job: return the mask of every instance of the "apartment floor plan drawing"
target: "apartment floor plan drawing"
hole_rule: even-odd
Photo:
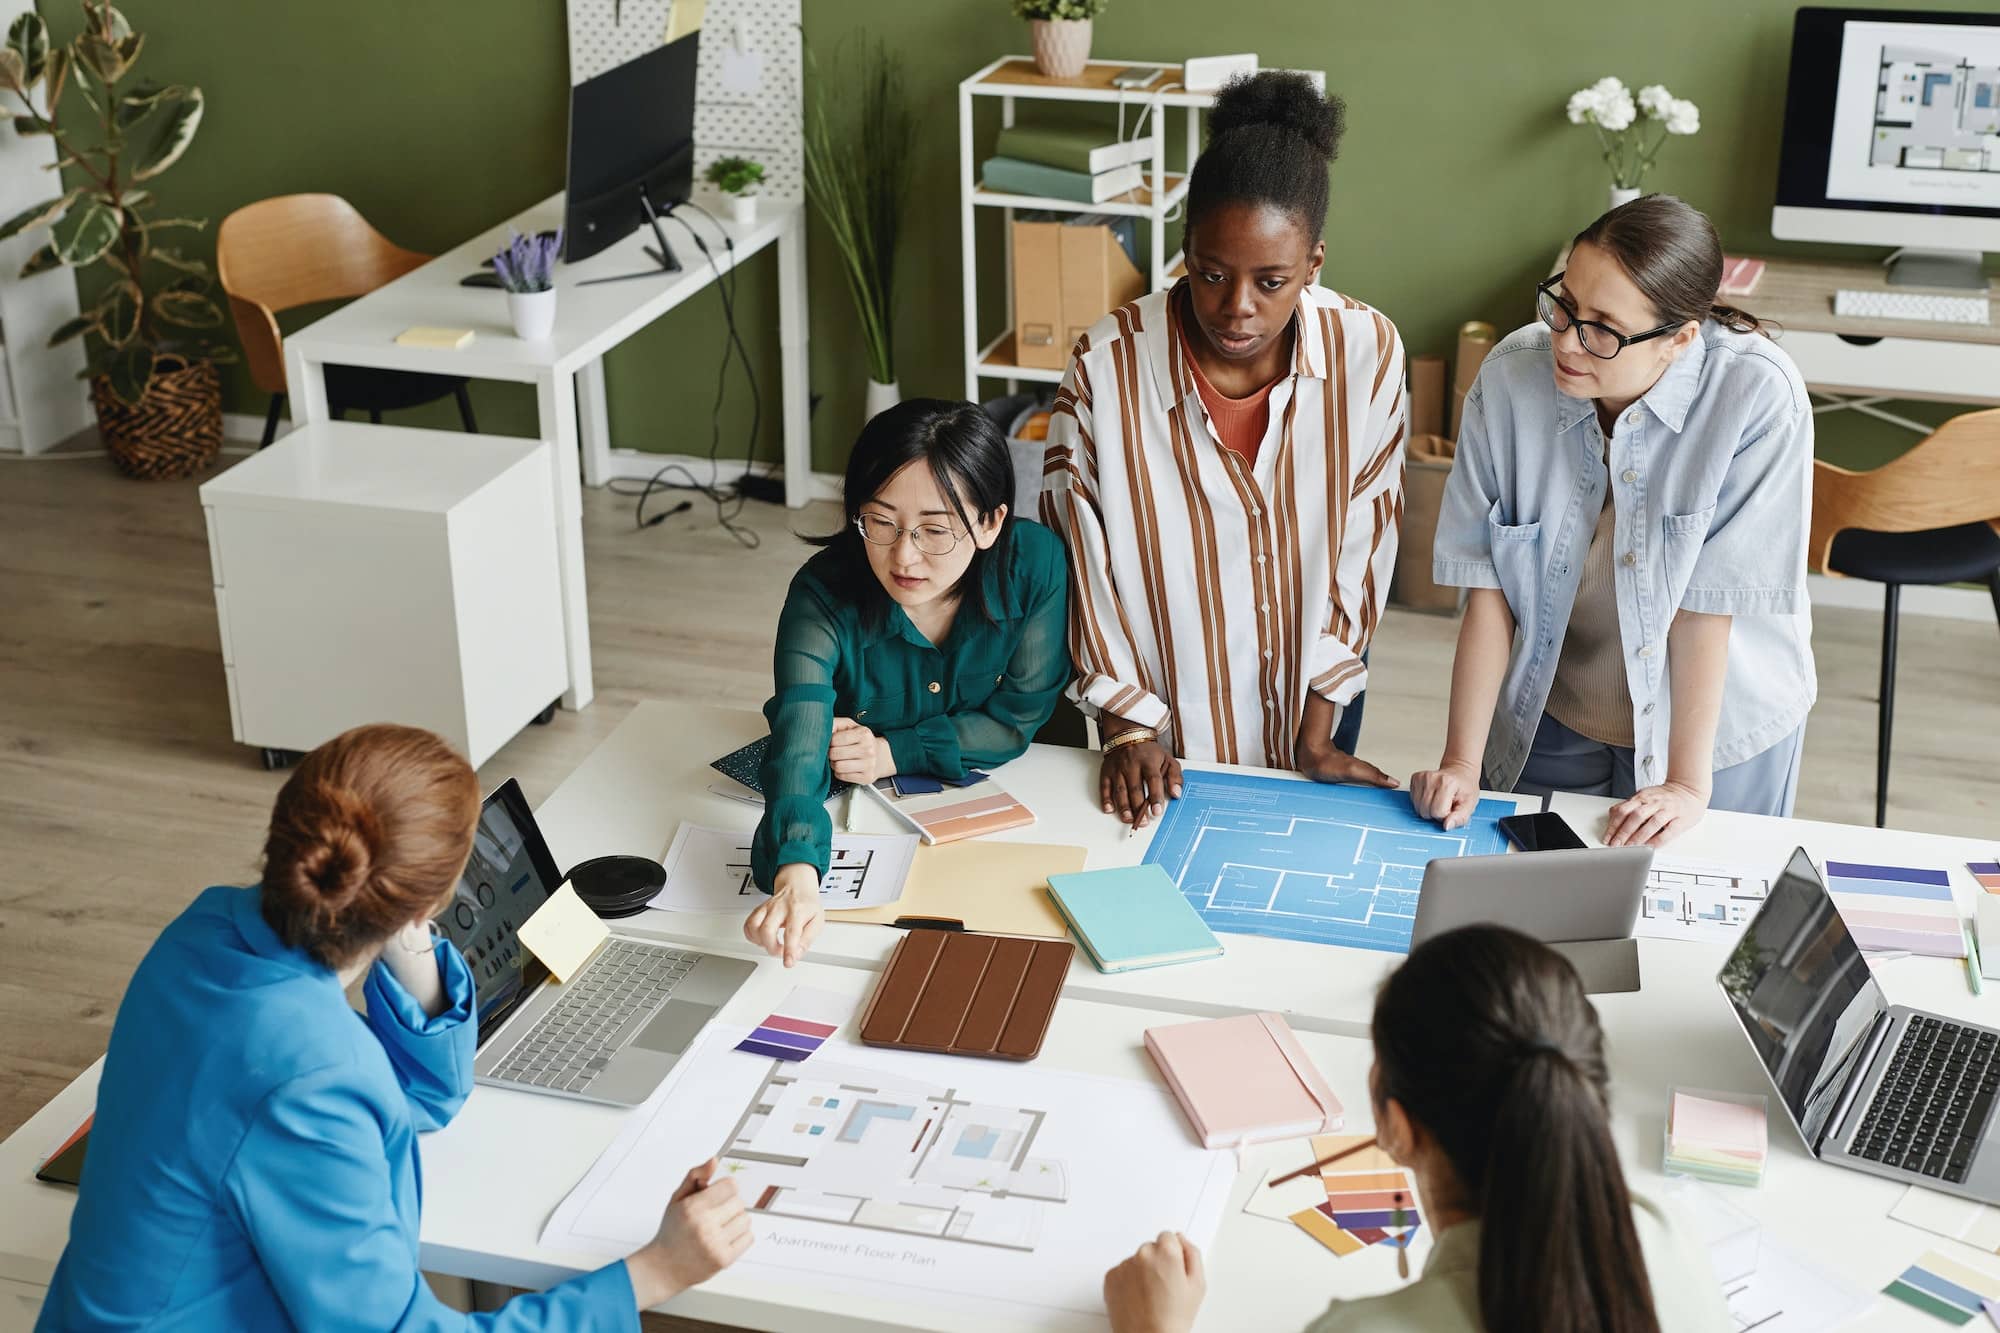
[[[1033,1154],[1046,1114],[1039,1110],[964,1100],[952,1089],[834,1064],[821,1057],[808,1065],[774,1061],[718,1157],[752,1212],[1013,1251],[1032,1251],[1043,1234],[1043,1210],[1068,1202],[1069,1178],[1063,1162]]]
[[[1768,892],[1768,877],[1724,865],[1690,861],[1656,859],[1649,872],[1634,935],[1658,938],[1733,940],[1761,906]]]
[[[1885,44],[1881,51],[1870,165],[1922,170],[2000,172],[2000,67],[1974,64],[1951,52]]]
[[[1406,792],[1242,774],[1186,770],[1181,798],[1171,801],[1144,859],[1161,865],[1213,930],[1398,952],[1407,951],[1425,868],[1433,858],[1503,853],[1507,848],[1496,821],[1517,809],[1512,801],[1480,800],[1468,825],[1448,832],[1417,815]]]
[[[863,900],[869,877],[877,857],[876,849],[866,846],[843,845],[837,840],[831,848],[828,871],[821,881],[821,898],[830,907],[850,907],[867,905]],[[765,892],[756,885],[751,864],[751,846],[746,842],[735,848],[726,869],[735,882],[737,894],[747,899],[761,899]]]

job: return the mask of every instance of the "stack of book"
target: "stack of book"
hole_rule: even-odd
[[[1142,165],[1150,160],[1152,139],[1120,140],[1113,130],[1078,126],[1020,124],[1000,130],[995,154],[982,165],[982,188],[993,192],[1060,199],[1084,204],[1110,201],[1140,186],[1144,179]]]

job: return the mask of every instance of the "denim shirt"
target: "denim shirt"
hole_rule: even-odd
[[[1670,718],[1667,634],[1678,610],[1731,616],[1726,676],[1711,765],[1717,770],[1751,759],[1801,726],[1817,695],[1804,560],[1810,507],[1813,420],[1805,388],[1790,358],[1762,334],[1732,332],[1710,320],[1646,395],[1617,418],[1607,451],[1593,402],[1563,394],[1554,383],[1550,332],[1538,323],[1514,332],[1492,350],[1466,400],[1455,461],[1445,492],[1434,546],[1434,578],[1439,584],[1501,589],[1517,628],[1484,754],[1483,779],[1490,788],[1511,789],[1523,769],[1541,719],[1607,484],[1614,512],[1616,605],[1633,720],[1635,774],[1642,786],[1666,780]]]

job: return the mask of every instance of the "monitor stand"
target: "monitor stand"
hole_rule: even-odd
[[[1978,251],[1937,251],[1903,248],[1895,251],[1883,262],[1887,271],[1886,280],[1888,285],[1985,291],[1989,284],[1983,268],[1983,254]]]
[[[586,280],[578,285],[592,285],[681,272],[682,266],[667,241],[660,222],[665,214],[656,209],[645,186],[641,185],[638,190],[639,202],[642,214],[652,231],[657,247],[644,247],[644,253],[654,261],[654,267],[633,272]]]

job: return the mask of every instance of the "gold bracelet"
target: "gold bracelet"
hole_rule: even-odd
[[[1133,727],[1121,732],[1102,743],[1100,752],[1107,754],[1122,746],[1158,740],[1158,733],[1154,729],[1145,727]]]

